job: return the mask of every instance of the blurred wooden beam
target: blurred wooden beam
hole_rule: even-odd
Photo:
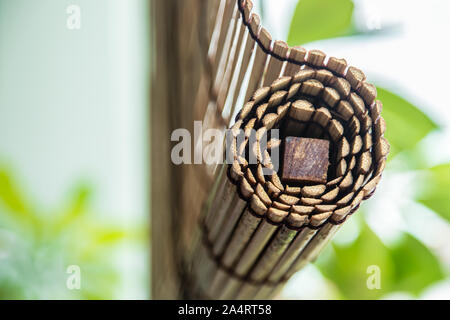
[[[171,145],[170,136],[174,129],[185,128],[192,132],[194,120],[202,120],[203,115],[198,119],[194,119],[194,98],[200,84],[200,78],[204,71],[213,24],[215,20],[219,0],[150,0],[152,48],[150,108],[151,174],[152,274],[152,299],[177,299],[183,296],[183,253],[195,222],[206,193],[199,190],[199,177],[204,168],[191,166],[175,166],[170,159]],[[196,197],[192,197],[191,190],[197,190]]]
[[[171,195],[173,188],[173,170],[170,158],[170,134],[175,124],[171,116],[174,97],[168,94],[171,87],[176,87],[176,83],[170,83],[170,76],[176,69],[177,60],[174,53],[175,42],[173,38],[176,31],[176,20],[173,16],[177,0],[170,0],[160,1],[151,1],[151,32],[153,36],[151,52],[152,59],[151,82],[150,130],[151,148],[151,190],[152,260],[152,299],[174,299],[178,298],[180,280],[178,274],[174,248],[173,229],[173,209],[174,204]]]

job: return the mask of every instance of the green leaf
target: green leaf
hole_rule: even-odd
[[[7,209],[14,212],[23,214],[27,212],[27,207],[24,200],[12,178],[6,170],[0,170],[0,198]]]
[[[450,220],[450,164],[442,164],[428,169],[427,173],[424,180],[420,182],[423,187],[420,194],[417,198],[418,201],[448,220]]]
[[[22,225],[38,227],[39,223],[38,217],[25,200],[25,198],[14,180],[10,174],[4,169],[0,169],[0,203],[13,218]]]
[[[351,29],[351,20],[354,6],[352,0],[299,0],[293,16],[288,37],[288,44],[292,46],[299,45],[309,42],[330,38],[342,36],[348,34]]]
[[[385,135],[391,146],[390,157],[401,151],[411,149],[430,132],[438,127],[429,117],[418,108],[403,98],[383,88],[377,87],[377,97],[383,104],[382,115],[386,122],[386,127],[387,127]]]
[[[394,289],[397,291],[406,291],[416,295],[431,284],[444,278],[444,276],[439,261],[427,247],[411,235],[405,233],[399,243],[393,248],[391,252],[395,268],[394,276],[395,280]]]
[[[103,245],[104,244],[113,244],[118,242],[127,238],[128,234],[127,231],[119,229],[110,229],[112,230],[105,229],[107,230],[98,231],[95,235],[95,243]]]
[[[90,199],[92,192],[90,187],[86,185],[83,184],[78,186],[77,187],[74,192],[71,201],[71,203],[67,212],[68,215],[73,216],[78,216],[85,212],[86,208],[86,207]]]
[[[55,224],[55,231],[59,232],[65,228],[69,225],[73,223],[79,218],[86,214],[87,210],[87,206],[89,202],[92,192],[91,188],[85,184],[81,184],[77,186],[72,195],[68,207],[64,211],[61,217]]]
[[[364,224],[357,239],[351,244],[346,246],[333,244],[333,254],[328,255],[322,255],[317,262],[317,265],[325,277],[333,281],[346,299],[376,299],[389,292],[392,287],[393,277],[393,265],[389,250],[373,232],[368,226]],[[368,278],[371,274],[370,266],[376,266],[380,271],[381,289],[369,289],[367,285]]]

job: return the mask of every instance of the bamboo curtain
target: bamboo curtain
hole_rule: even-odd
[[[327,56],[319,50],[306,51],[303,47],[289,48],[284,41],[273,41],[268,31],[262,26],[250,0],[169,0],[153,2],[152,9],[154,40],[151,107],[152,193],[152,298],[226,298],[231,299],[270,298],[275,296],[292,274],[317,257],[348,216],[357,210],[361,201],[372,195],[383,171],[389,146],[383,135],[385,129],[384,120],[380,117],[381,103],[376,100],[376,88],[365,81],[365,75],[358,69],[347,65],[345,60]],[[274,168],[257,153],[258,164],[248,165],[249,137],[240,142],[235,142],[234,162],[218,166],[205,164],[176,166],[170,162],[170,133],[177,128],[186,128],[192,132],[194,120],[201,120],[203,129],[214,128],[224,130],[232,125],[234,131],[255,129],[261,135],[273,128],[279,128],[282,134],[281,139],[271,139],[267,153],[284,145],[284,138],[291,136],[326,141],[330,148],[326,171],[327,179],[321,183],[286,183],[280,172],[262,173],[262,168]],[[193,153],[199,152],[197,147],[201,141],[193,141]]]

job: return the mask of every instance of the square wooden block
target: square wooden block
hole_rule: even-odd
[[[282,172],[281,178],[286,182],[303,183],[327,183],[327,174],[329,162],[329,141],[327,140],[310,138],[296,137],[286,137],[284,143],[284,148]]]

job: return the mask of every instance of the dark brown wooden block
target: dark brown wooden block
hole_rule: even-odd
[[[282,174],[282,180],[287,182],[302,183],[327,183],[327,173],[329,162],[329,141],[327,140],[310,138],[296,137],[286,137],[284,143],[284,148]]]

